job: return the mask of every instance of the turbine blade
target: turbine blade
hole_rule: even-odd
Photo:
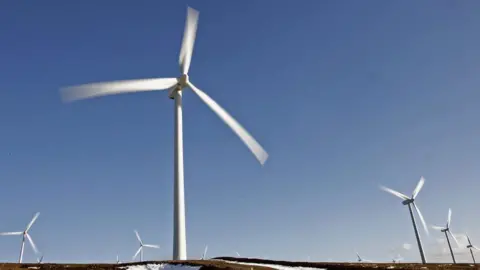
[[[449,233],[447,234],[451,234],[450,235],[453,239],[459,248],[460,246],[460,245],[457,239],[450,231],[451,230],[446,231]]]
[[[27,232],[26,235],[26,236],[31,246],[35,253],[36,254],[40,253],[39,252],[36,246],[31,237]]]
[[[0,233],[0,236],[15,235],[21,235],[24,233],[22,232],[3,232],[5,233]]]
[[[417,185],[412,194],[412,198],[415,199],[419,192],[422,188],[424,184],[425,180],[422,175]]]
[[[421,212],[415,203],[413,203],[414,207],[417,212],[422,224],[427,235],[429,235],[429,233],[427,225]]]
[[[431,228],[435,229],[436,230],[441,230],[446,229],[444,227],[432,225]]]
[[[208,248],[208,245],[206,245],[202,256],[202,260],[205,259]]]
[[[472,246],[475,250],[479,250],[480,252],[480,248],[479,248],[476,246],[472,245]]]
[[[449,228],[450,227],[451,219],[452,212],[450,208],[449,207],[448,213],[447,224],[447,228]]]
[[[146,247],[154,248],[158,249],[161,247],[157,245],[144,244],[143,246]]]
[[[411,199],[406,195],[397,191],[391,189],[384,186],[380,186],[381,189],[398,197],[404,200]]]
[[[26,229],[25,232],[28,232],[32,226],[39,216],[40,214],[40,212],[37,212],[34,216],[30,223],[28,224]]]
[[[141,245],[143,245],[143,243],[141,239],[137,230],[134,230],[135,233],[137,238]]]
[[[64,102],[70,102],[78,100],[110,95],[146,91],[165,90],[170,88],[178,82],[176,78],[152,78],[148,79],[122,80],[119,81],[105,82],[92,83],[61,88],[60,93]]]
[[[193,52],[193,49],[195,41],[197,28],[199,13],[198,11],[190,7],[187,7],[187,15],[183,38],[179,58],[179,63],[182,74],[187,74],[189,70],[190,65]]]
[[[142,247],[141,245],[135,254],[132,259],[134,261],[142,249],[143,245]]]
[[[193,85],[192,83],[188,82],[189,87],[200,97],[200,99],[208,105],[237,135],[244,142],[260,163],[263,166],[268,158],[268,154],[262,147],[242,126],[217,103],[210,97],[205,93]]]

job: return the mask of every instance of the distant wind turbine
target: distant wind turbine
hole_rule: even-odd
[[[422,245],[419,233],[416,224],[414,216],[411,205],[413,205],[421,221],[427,235],[429,234],[428,229],[422,214],[419,209],[415,204],[415,200],[419,192],[422,188],[424,184],[425,180],[422,176],[412,194],[411,198],[406,195],[399,192],[383,186],[381,186],[381,189],[394,195],[402,199],[403,201],[403,205],[407,205],[409,209],[410,214],[414,230],[419,249],[422,262],[424,264],[427,262],[425,256]]]
[[[0,233],[0,235],[4,236],[7,235],[22,235],[21,249],[20,250],[19,263],[22,263],[23,255],[24,252],[25,238],[27,238],[31,246],[35,253],[35,254],[39,254],[38,250],[31,237],[28,233],[34,223],[40,214],[38,211],[34,216],[30,223],[27,225],[26,229],[22,232],[10,232]]]
[[[238,257],[241,257],[241,255],[237,252],[235,252]]]
[[[480,250],[480,249],[472,244],[470,239],[468,235],[465,232],[465,235],[468,241],[468,243],[467,247],[470,251],[471,257],[472,255],[473,263],[475,264],[476,262],[472,249],[479,250]]]
[[[398,254],[397,257],[393,258],[392,261],[394,263],[398,263],[404,259]]]
[[[184,89],[189,88],[212,110],[223,120],[246,145],[262,165],[266,162],[268,155],[261,145],[228,113],[216,102],[204,92],[195,86],[189,79],[188,73],[191,61],[196,34],[199,12],[192,8],[188,7],[187,16],[183,39],[179,57],[179,62],[181,74],[178,78],[156,78],[118,81],[110,82],[85,84],[61,89],[61,94],[64,101],[72,101],[110,95],[136,92],[162,90],[169,90],[169,98],[175,100],[174,113],[175,126],[174,131],[174,220],[173,260],[187,260],[185,213],[184,181],[183,144],[183,124],[182,97]]]
[[[119,257],[120,256],[116,255],[116,263],[119,264],[120,262]]]
[[[450,229],[451,218],[452,212],[450,208],[448,210],[448,214],[446,226],[445,227],[437,226],[432,226],[433,229],[439,230],[444,233],[446,238],[451,255],[454,264],[456,262],[453,250],[449,239],[448,234],[452,237],[457,244],[457,246],[460,246],[457,239],[456,238],[451,232]]]
[[[206,258],[207,251],[208,249],[208,245],[206,245],[202,256],[202,260],[205,260]]]
[[[38,258],[37,259],[37,263],[41,264],[43,261],[44,255],[43,254]]]
[[[360,257],[359,253],[357,252],[356,251],[357,261],[360,262],[373,262],[370,260],[366,260]]]
[[[143,248],[146,247],[159,249],[160,247],[158,245],[144,244],[139,235],[137,231],[136,230],[134,231],[139,242],[140,246],[139,248],[133,257],[132,261],[133,259],[133,262],[140,252],[140,261],[143,261]]]

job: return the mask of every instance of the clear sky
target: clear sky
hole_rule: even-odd
[[[0,200],[0,231],[22,230],[37,210],[42,213],[30,232],[47,261],[64,262],[114,261],[117,252],[122,260],[130,260],[138,246],[133,231],[137,229],[146,243],[160,244],[161,250],[145,250],[145,259],[172,258],[173,152],[173,104],[165,91],[113,96],[66,104],[61,103],[58,89],[63,86],[109,80],[179,76],[178,58],[184,26],[187,4],[200,11],[199,25],[190,74],[191,80],[237,118],[267,150],[271,156],[263,168],[233,132],[190,91],[184,94],[184,130],[188,257],[200,257],[205,244],[209,244],[209,256],[236,255],[296,260],[355,260],[355,250],[370,260],[388,260],[389,250],[408,242],[415,245],[403,256],[409,260],[419,260],[407,208],[398,199],[378,189],[380,183],[410,195],[422,174],[427,181],[417,200],[428,224],[445,224],[449,206],[453,211],[452,232],[468,231],[473,241],[480,245],[479,219],[477,213],[480,168],[479,75],[480,53],[480,1],[323,1],[313,0],[293,1],[257,0],[233,1],[53,1],[42,2],[8,1],[0,3],[0,177],[2,186]],[[16,261],[21,237],[0,237],[0,260]],[[445,245],[436,241],[443,235],[432,230],[429,238],[422,233],[428,258]],[[27,246],[25,260],[35,259]]]

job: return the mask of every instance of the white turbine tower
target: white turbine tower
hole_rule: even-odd
[[[198,11],[188,7],[186,23],[182,44],[179,57],[181,76],[177,78],[157,78],[86,84],[62,89],[61,93],[64,101],[71,101],[108,95],[146,91],[161,90],[169,90],[169,97],[175,100],[174,115],[175,120],[174,155],[174,224],[173,259],[178,260],[187,260],[186,245],[186,238],[184,184],[183,147],[183,128],[182,95],[184,89],[189,88],[221,118],[241,139],[255,156],[262,165],[267,161],[268,154],[256,140],[231,116],[226,111],[204,92],[199,89],[190,82],[188,74],[192,56],[197,27],[198,17]]]
[[[468,235],[466,234],[464,235],[466,236],[468,243],[468,245],[466,246],[470,251],[471,256],[472,256],[473,261],[474,265],[476,262],[473,252],[472,248],[473,249],[474,249],[478,251],[479,249],[480,251],[480,249],[472,244],[470,239]]]
[[[146,247],[159,249],[160,247],[158,245],[144,244],[139,235],[137,231],[135,229],[134,231],[135,233],[140,245],[139,249],[137,251],[133,257],[132,261],[133,260],[134,261],[140,252],[140,261],[143,261],[143,248]],[[117,259],[118,261],[118,257],[117,255]]]
[[[40,214],[38,211],[34,216],[30,223],[29,223],[24,231],[20,232],[10,232],[0,233],[0,235],[4,236],[7,235],[22,235],[21,249],[20,250],[19,263],[22,263],[23,255],[24,251],[25,239],[27,238],[31,246],[35,253],[36,254],[38,254],[38,250],[31,237],[28,233],[34,223]]]
[[[408,206],[416,238],[422,262],[424,265],[426,262],[426,260],[421,241],[420,236],[416,224],[414,216],[411,205],[413,205],[421,221],[427,235],[429,234],[428,229],[422,214],[419,209],[415,204],[415,200],[419,192],[422,188],[424,184],[425,180],[422,176],[412,194],[411,198],[406,195],[386,187],[382,186],[381,187],[384,191],[388,192],[402,199],[403,200],[402,204]]]
[[[457,239],[456,238],[451,232],[450,229],[451,218],[452,212],[450,208],[449,207],[447,222],[445,227],[437,226],[432,226],[433,229],[439,230],[444,233],[447,240],[448,245],[451,255],[454,264],[456,262],[455,258],[448,235],[449,233],[454,240],[457,244],[459,246],[460,246]]]

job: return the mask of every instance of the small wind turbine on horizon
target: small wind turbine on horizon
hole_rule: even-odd
[[[208,245],[206,245],[204,251],[202,255],[202,258],[200,259],[205,260],[206,258],[207,251],[208,249]]]
[[[465,233],[466,239],[467,237],[468,245],[465,247],[468,248],[470,251],[470,253],[472,257],[473,263],[475,264],[476,262],[473,252],[472,248],[473,249],[474,249],[478,251],[480,251],[480,249],[472,244],[472,243],[468,235],[468,234]]]
[[[398,263],[404,259],[400,256],[400,254],[397,255],[397,256],[392,259],[393,264],[394,263]]]
[[[384,186],[380,186],[381,189],[394,195],[402,199],[403,200],[402,204],[407,205],[409,210],[414,230],[418,246],[422,262],[424,264],[427,262],[425,256],[423,248],[418,230],[416,224],[414,215],[412,209],[411,205],[413,205],[421,221],[427,235],[429,234],[427,225],[419,209],[415,203],[415,200],[419,192],[422,188],[424,184],[425,180],[422,176],[412,194],[412,197],[408,197],[407,195],[391,189]]]
[[[43,261],[44,255],[42,254],[41,256],[37,258],[37,263],[41,264]]]
[[[13,235],[22,235],[22,239],[20,252],[19,259],[19,263],[22,263],[24,250],[25,240],[26,237],[35,253],[36,256],[39,252],[31,237],[28,233],[34,223],[40,214],[40,212],[37,212],[29,223],[24,231],[20,232],[10,232],[0,233],[0,236]]]
[[[197,28],[199,12],[192,8],[188,7],[187,12],[187,16],[183,39],[179,57],[179,62],[181,74],[178,78],[156,78],[85,84],[61,89],[61,94],[64,101],[72,101],[109,95],[147,91],[164,90],[168,90],[169,98],[175,100],[174,113],[175,124],[174,133],[174,219],[173,260],[187,260],[184,182],[183,141],[183,120],[182,97],[184,89],[189,88],[212,110],[223,120],[246,145],[262,165],[267,161],[268,155],[261,145],[229,114],[216,102],[204,92],[191,83],[188,74],[192,57]]]
[[[448,234],[453,238],[457,245],[458,246],[460,246],[457,239],[456,238],[451,232],[450,229],[451,218],[452,212],[450,208],[448,210],[448,214],[446,226],[445,227],[437,226],[432,226],[432,228],[440,231],[444,233],[446,238],[451,255],[454,265],[456,262],[453,250],[449,239]]]
[[[359,253],[357,252],[356,251],[357,261],[360,262],[366,262],[370,263],[373,261],[370,260],[366,260],[360,257]]]
[[[131,260],[135,261],[135,259],[138,255],[140,252],[140,261],[143,261],[143,248],[146,247],[158,249],[160,248],[158,245],[144,244],[140,237],[138,232],[135,229],[134,231],[135,233],[138,241],[139,241],[140,246],[139,248],[133,257],[133,259]],[[117,259],[118,261],[118,256]]]

